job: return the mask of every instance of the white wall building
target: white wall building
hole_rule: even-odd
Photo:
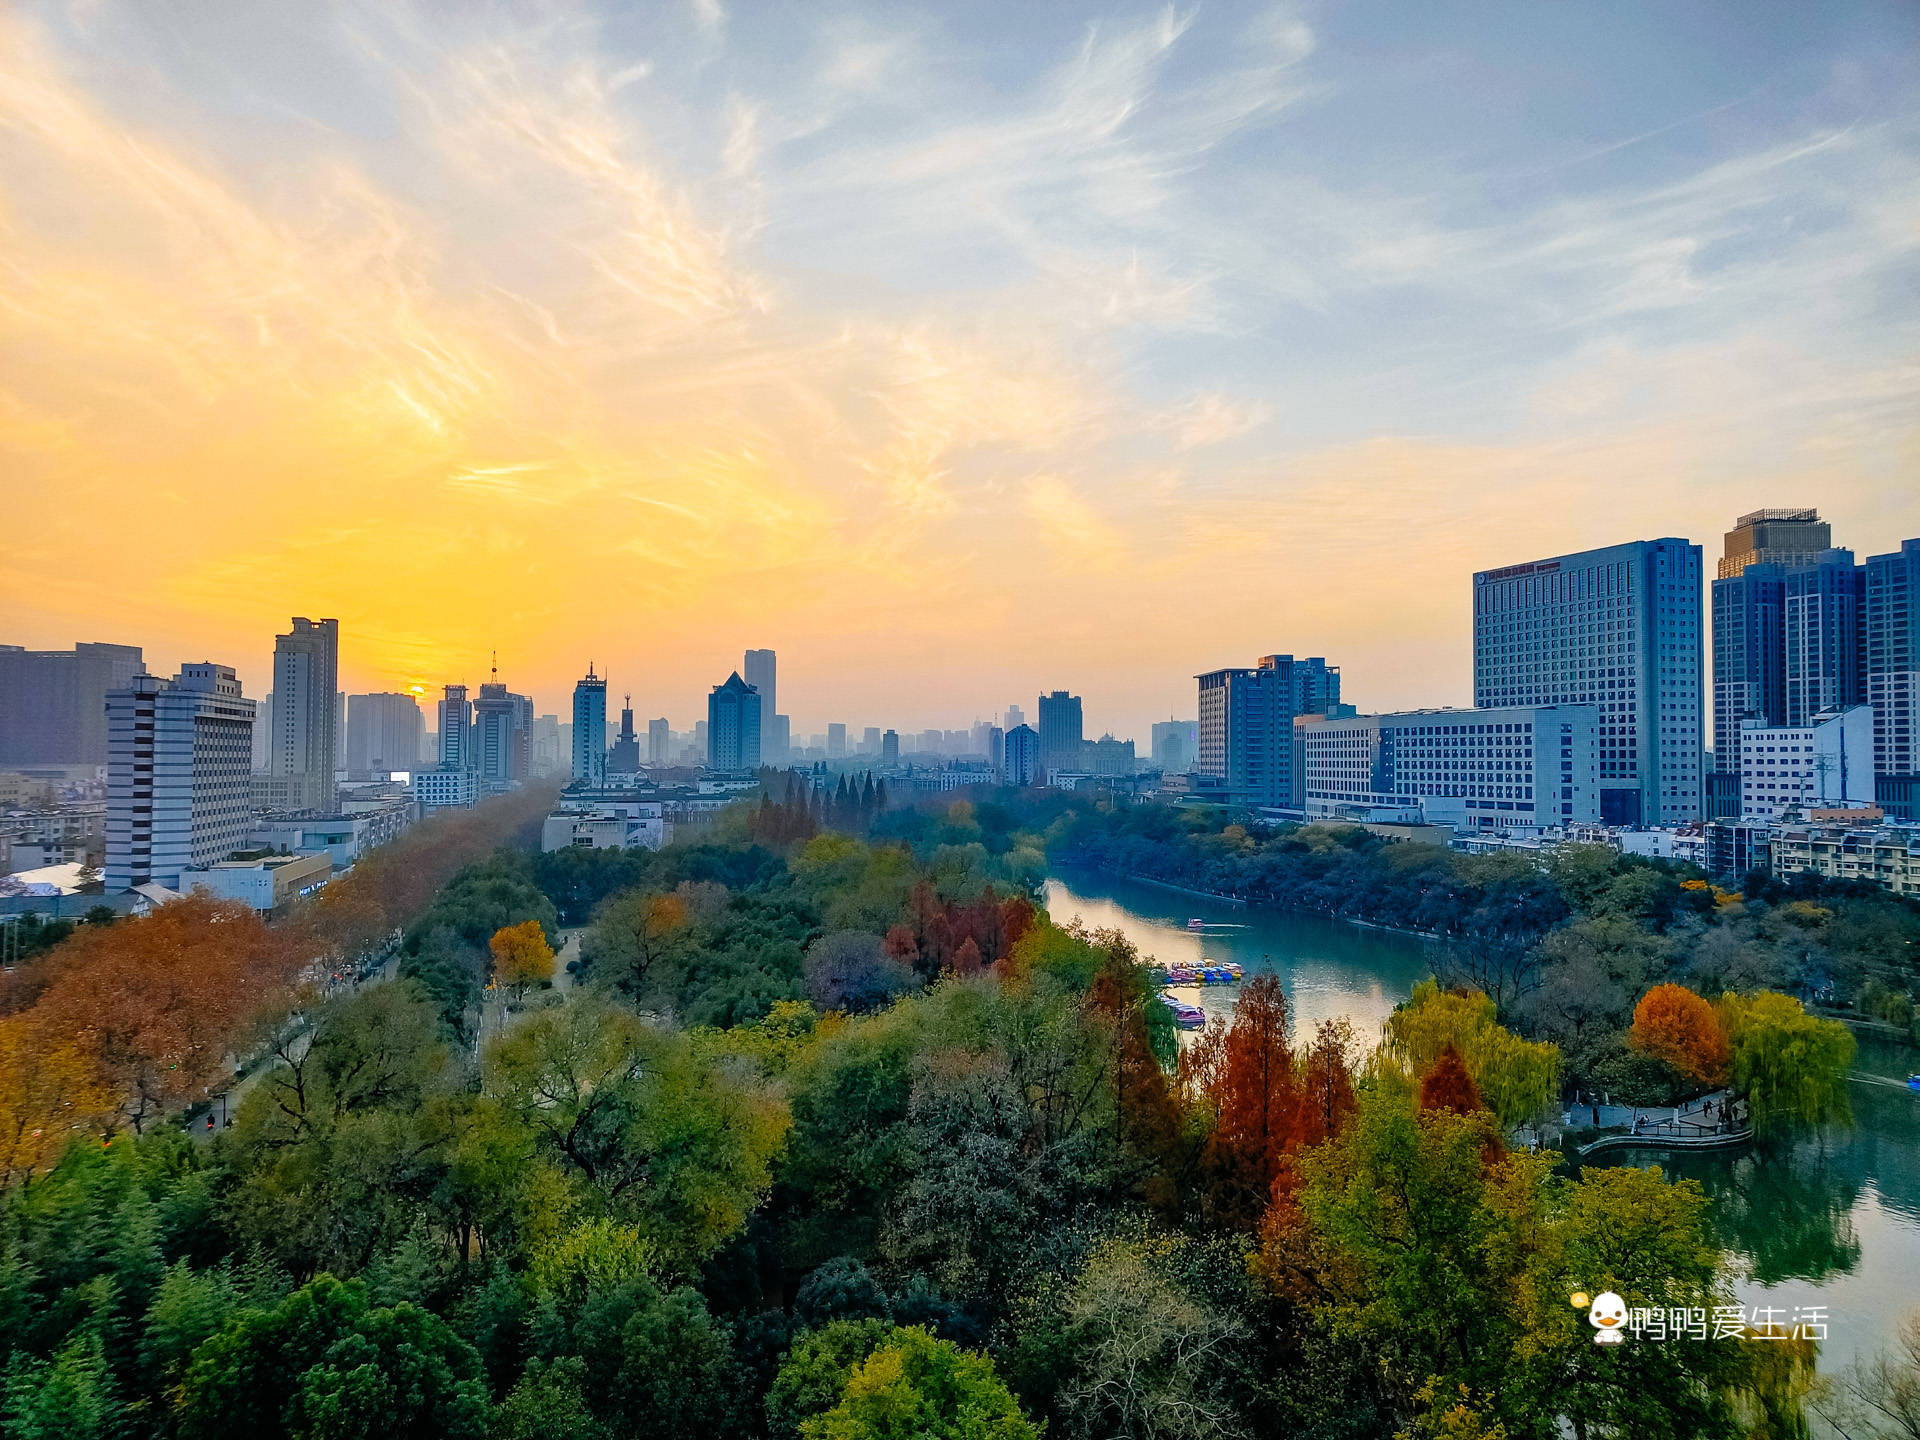
[[[250,785],[255,702],[244,698],[232,667],[203,663],[184,666],[171,683],[153,675],[135,675],[129,689],[111,692],[106,701],[109,750],[105,882],[110,895],[152,882],[178,891],[184,870],[222,860],[245,842],[252,820]]]
[[[542,829],[542,851],[552,851],[567,848],[643,848],[657,850],[667,843],[671,830],[660,802],[635,802],[614,807],[584,811],[560,810],[547,816]]]
[[[1367,716],[1308,718],[1301,723],[1305,773],[1304,800],[1307,818],[1376,821],[1416,818],[1465,830],[1532,830],[1598,822],[1600,811],[1596,706],[1586,704],[1427,710]]]
[[[476,803],[479,796],[479,778],[475,772],[464,768],[456,769],[438,768],[414,772],[412,778],[416,808],[422,817],[441,809],[470,807]]]
[[[1741,729],[1741,814],[1745,819],[1776,820],[1790,812],[1803,816],[1809,809],[1849,809],[1874,805],[1875,793],[1873,709],[1863,705],[1840,711],[1825,711],[1812,717],[1808,725],[1769,727],[1751,723]]]

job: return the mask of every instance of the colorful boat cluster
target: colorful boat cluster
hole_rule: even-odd
[[[1205,1017],[1200,1007],[1163,991],[1160,997],[1172,1012],[1176,1026],[1182,1029],[1196,1029],[1204,1027]]]
[[[1160,974],[1164,983],[1174,985],[1221,985],[1238,983],[1243,977],[1242,966],[1232,961],[1204,962],[1196,966],[1183,963],[1152,967]]]

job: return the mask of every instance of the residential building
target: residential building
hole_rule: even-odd
[[[881,761],[883,768],[897,768],[900,762],[900,745],[898,733],[892,729],[886,729],[881,739]]]
[[[108,764],[109,746],[106,699],[109,693],[126,689],[144,669],[141,647],[83,642],[71,650],[31,651],[14,645],[0,645],[0,766],[98,766]]]
[[[1773,727],[1750,725],[1742,731],[1741,814],[1744,819],[1776,820],[1789,816],[1804,816],[1808,810],[1870,806],[1875,803],[1873,711],[1863,704],[1843,711],[1821,712],[1804,725]]]
[[[1785,711],[1781,724],[1803,727],[1819,713],[1849,709],[1865,702],[1865,572],[1848,549],[1828,549],[1815,558],[1785,570],[1783,607]]]
[[[436,708],[439,741],[437,769],[443,771],[465,771],[475,768],[472,753],[472,709],[465,684],[447,684]]]
[[[1055,769],[1071,770],[1079,765],[1084,736],[1081,698],[1061,689],[1039,697],[1037,703],[1040,750],[1039,764],[1043,773]]]
[[[105,882],[110,894],[153,882],[176,891],[185,870],[224,859],[245,840],[251,824],[250,766],[255,703],[244,698],[232,667],[202,662],[185,666],[171,682],[143,673],[106,697],[109,744]]]
[[[55,789],[52,781],[12,772],[0,772],[0,810],[50,806],[55,802]]]
[[[415,818],[415,805],[403,794],[380,803],[357,806],[353,812],[330,816],[257,817],[247,838],[247,848],[303,855],[324,855],[336,869],[347,869],[369,850],[398,837]]]
[[[1700,547],[1677,537],[1629,543],[1479,572],[1473,578],[1475,706],[1592,705],[1598,710],[1600,817],[1607,825],[1672,825],[1700,818],[1703,799],[1702,559]]]
[[[477,802],[480,794],[478,772],[464,768],[438,767],[431,769],[416,771],[413,776],[414,799],[419,815],[424,817],[439,810],[470,807]]]
[[[1166,773],[1182,773],[1191,769],[1197,756],[1199,724],[1197,720],[1171,720],[1152,724],[1150,741],[1152,760]]]
[[[418,704],[412,695],[393,691],[347,696],[346,769],[351,775],[368,776],[400,770],[409,772],[418,767],[425,721]]]
[[[744,681],[756,691],[760,698],[760,730],[759,751],[764,756],[783,754],[787,747],[784,738],[775,746],[774,723],[777,712],[777,654],[770,649],[749,649],[744,654],[742,672]]]
[[[707,763],[709,768],[722,771],[756,770],[761,763],[761,695],[734,671],[727,680],[710,691],[707,724]]]
[[[573,699],[573,742],[570,772],[573,781],[599,784],[605,780],[607,755],[603,741],[606,711],[606,678],[596,676],[590,662],[588,675],[577,682]]]
[[[1889,815],[1905,821],[1920,821],[1920,539],[1909,539],[1896,552],[1870,557],[1866,563],[1866,623],[1865,666],[1867,701],[1873,708],[1875,730],[1874,751],[1879,800]]]
[[[881,747],[881,728],[874,726],[864,727],[862,738],[859,745],[859,753],[871,756],[878,755]]]
[[[847,727],[845,723],[830,722],[827,727],[826,750],[828,758],[844,758],[847,754]]]
[[[648,738],[648,765],[653,766],[663,766],[669,763],[671,738],[671,732],[668,718],[660,717],[649,721]]]
[[[1017,724],[1005,732],[1003,771],[1005,783],[1019,787],[1033,786],[1045,779],[1041,765],[1038,733],[1031,727],[1024,724]]]
[[[1300,725],[1304,754],[1304,809],[1308,819],[1417,820],[1468,830],[1524,830],[1598,823],[1601,805],[1601,714],[1596,706],[1585,704],[1428,710],[1307,719]]]
[[[338,726],[338,621],[293,617],[289,633],[277,636],[273,662],[273,711],[268,773],[284,784],[289,808],[328,811],[334,809],[336,774],[340,753]]]
[[[327,854],[259,856],[243,860],[225,860],[187,870],[181,878],[181,890],[204,890],[219,898],[242,902],[263,913],[273,913],[299,898],[315,893],[330,881],[334,866]]]
[[[1768,820],[1714,819],[1704,826],[1707,853],[1704,867],[1713,875],[1740,877],[1755,871],[1767,871],[1770,867],[1770,849],[1775,827]]]
[[[1833,879],[1868,881],[1903,896],[1920,897],[1920,827],[1906,824],[1891,825],[1862,821],[1812,819],[1780,826],[1771,837],[1770,858],[1772,871],[1779,876],[1810,873]]]

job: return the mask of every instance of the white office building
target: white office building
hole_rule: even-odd
[[[245,843],[252,824],[250,785],[255,702],[244,698],[232,667],[203,663],[185,666],[171,682],[152,675],[135,675],[129,688],[109,693],[106,700],[109,751],[105,881],[109,895],[151,882],[179,891],[184,871],[220,861]]]
[[[1860,809],[1875,804],[1874,713],[1871,706],[1861,705],[1841,711],[1820,712],[1805,725],[1769,727],[1751,723],[1741,729],[1741,816],[1748,820],[1777,820],[1791,814],[1804,819],[1810,810]]]
[[[1701,818],[1703,797],[1704,650],[1701,548],[1681,538],[1635,542],[1475,573],[1473,580],[1475,706],[1593,705],[1597,712],[1601,819],[1616,826],[1669,826]]]
[[[436,768],[415,772],[412,778],[416,808],[421,818],[442,809],[470,807],[478,801],[481,783],[476,772],[464,768],[458,769]]]
[[[1596,823],[1600,817],[1598,710],[1592,704],[1425,710],[1378,715],[1303,719],[1300,728],[1304,754],[1304,806],[1308,819],[1441,824],[1464,830],[1526,830]]]

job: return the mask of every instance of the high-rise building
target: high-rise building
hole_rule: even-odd
[[[1600,815],[1608,825],[1670,825],[1700,817],[1703,799],[1702,559],[1700,547],[1683,539],[1662,537],[1479,572],[1473,576],[1475,706],[1483,708],[1525,705],[1593,704],[1598,708]]]
[[[394,691],[348,696],[346,736],[346,768],[351,774],[370,775],[398,770],[411,771],[418,767],[425,719],[413,695]]]
[[[1863,704],[1844,711],[1822,712],[1801,725],[1769,726],[1751,724],[1742,731],[1741,784],[1741,814],[1744,819],[1778,819],[1791,811],[1804,820],[1812,809],[1858,809],[1873,805],[1875,796],[1873,713]]]
[[[572,781],[598,785],[605,782],[607,753],[604,742],[606,707],[606,678],[596,676],[590,662],[588,675],[577,682],[573,699],[573,737],[571,775]]]
[[[1896,552],[1870,557],[1866,563],[1867,626],[1866,659],[1867,697],[1875,716],[1875,764],[1881,803],[1894,818],[1920,821],[1920,539],[1909,539]]]
[[[770,756],[785,749],[784,742],[776,747],[773,731],[777,705],[777,653],[770,649],[750,649],[745,652],[742,672],[745,683],[754,688],[760,697],[761,715],[760,750],[763,755]]]
[[[989,766],[998,775],[1004,771],[1005,748],[1005,732],[999,725],[986,725],[985,752]]]
[[[471,769],[477,773],[481,795],[506,793],[527,777],[531,700],[512,693],[497,678],[497,666],[491,671],[493,678],[482,684],[473,706],[473,740]]]
[[[608,768],[610,773],[629,774],[637,773],[640,768],[640,754],[630,694],[624,698],[619,732],[609,755]]]
[[[1019,724],[1004,732],[1003,778],[1006,784],[1019,787],[1031,786],[1044,778],[1040,763],[1039,734],[1030,726]]]
[[[770,729],[771,747],[763,753],[763,759],[770,763],[787,759],[791,750],[791,724],[789,715],[775,714]]]
[[[444,688],[443,697],[436,707],[439,740],[437,769],[448,772],[474,769],[472,738],[471,706],[465,684],[447,684]]]
[[[82,642],[69,651],[32,651],[13,645],[0,646],[0,767],[22,765],[105,765],[108,761],[107,694],[127,688],[144,669],[140,647]]]
[[[273,661],[274,727],[270,746],[269,773],[282,785],[287,808],[331,812],[335,804],[335,773],[339,755],[337,679],[338,623],[335,619],[312,620],[294,616],[289,633],[277,636]]]
[[[184,666],[171,682],[142,673],[104,699],[109,738],[105,882],[110,894],[151,882],[177,891],[184,871],[222,860],[245,842],[251,828],[250,771],[254,702],[244,698],[232,667],[205,663]]]
[[[841,758],[847,755],[847,725],[840,722],[830,722],[827,729],[826,750],[829,758]]]
[[[1060,690],[1038,697],[1038,734],[1040,738],[1040,763],[1043,773],[1058,769],[1071,771],[1079,767],[1084,736],[1081,698]]]
[[[879,754],[881,743],[881,727],[869,726],[864,729],[862,739],[860,743],[860,752],[869,755]]]
[[[1739,517],[1733,530],[1723,536],[1723,555],[1718,563],[1717,578],[1739,577],[1750,565],[1768,563],[1786,566],[1810,560],[1831,547],[1830,525],[1820,520],[1816,508],[1761,509]]]
[[[1151,729],[1151,750],[1153,762],[1168,774],[1184,773],[1191,769],[1197,754],[1198,742],[1198,721],[1169,720],[1165,722],[1155,722]]]
[[[1805,727],[1817,713],[1849,709],[1865,701],[1865,572],[1848,549],[1831,549],[1785,570],[1783,603],[1785,724]]]
[[[555,774],[565,769],[570,758],[570,751],[563,747],[562,727],[556,714],[540,715],[534,719],[531,731],[529,774],[542,776]]]
[[[661,717],[650,720],[648,730],[648,765],[653,766],[663,766],[670,763],[670,753],[671,733],[668,718]]]
[[[887,729],[882,736],[881,745],[881,763],[884,768],[897,768],[900,762],[900,745],[898,733],[892,729]]]
[[[1712,586],[1714,761],[1717,772],[1738,776],[1741,756],[1741,730],[1749,723],[1772,725],[1784,723],[1786,712],[1784,611],[1785,573],[1777,563],[1763,562],[1747,564],[1739,573],[1716,578]]]
[[[1295,802],[1293,718],[1298,713],[1324,713],[1328,695],[1338,704],[1339,670],[1318,657],[1297,662],[1290,654],[1260,656],[1255,667],[1223,669],[1198,675],[1198,715],[1193,772],[1221,782],[1232,799],[1250,805],[1287,806]],[[1303,712],[1300,705],[1313,702],[1321,708]]]
[[[257,705],[252,754],[252,769],[255,774],[265,776],[270,773],[273,726],[272,722],[275,710],[273,693],[269,691]]]
[[[758,691],[735,672],[710,692],[707,725],[707,764],[712,769],[726,771],[754,770],[760,766],[761,697]]]

